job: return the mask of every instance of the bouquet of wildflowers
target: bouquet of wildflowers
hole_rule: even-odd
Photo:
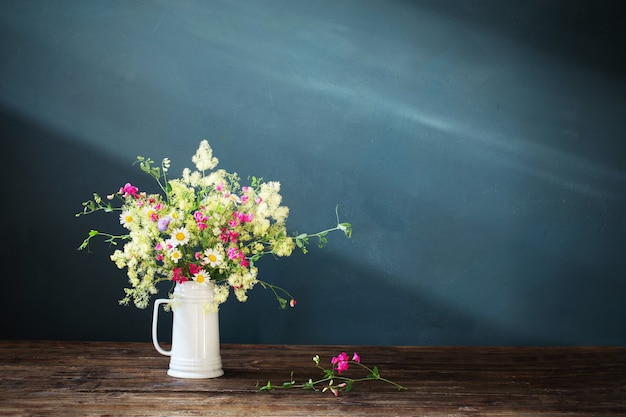
[[[337,226],[314,234],[304,233],[289,237],[285,224],[290,210],[281,204],[280,182],[265,182],[260,178],[252,177],[250,183],[242,186],[237,174],[214,168],[219,164],[208,142],[203,140],[193,158],[196,170],[184,168],[181,178],[168,179],[169,159],[164,158],[159,167],[149,158],[137,157],[141,170],[153,176],[163,193],[149,194],[128,183],[104,199],[94,192],[93,199],[83,203],[83,210],[77,216],[98,211],[118,212],[121,225],[128,231],[117,235],[91,230],[79,249],[87,248],[91,239],[99,235],[112,245],[125,242],[122,249],[116,249],[110,257],[120,270],[126,268],[130,285],[120,303],[126,305],[132,301],[139,308],[146,308],[151,296],[157,293],[156,284],[162,281],[181,283],[191,280],[201,283],[214,282],[214,293],[212,309],[217,310],[220,304],[226,301],[232,289],[239,302],[246,302],[248,292],[257,284],[272,290],[281,308],[295,305],[295,299],[284,289],[258,279],[258,268],[254,265],[263,255],[289,256],[297,246],[306,254],[310,237],[318,238],[320,248],[325,245],[327,232],[342,230],[347,238],[351,237],[351,224],[337,222]],[[113,200],[121,201],[121,205],[117,207],[113,205]]]

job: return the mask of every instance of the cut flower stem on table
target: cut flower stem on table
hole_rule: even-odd
[[[292,371],[290,380],[279,385],[272,384],[270,380],[264,385],[259,388],[262,391],[268,391],[278,389],[287,389],[298,388],[324,392],[328,391],[337,397],[341,391],[346,393],[351,391],[355,383],[369,381],[381,381],[392,385],[399,390],[407,390],[403,386],[381,376],[377,366],[369,367],[362,363],[359,355],[355,351],[351,359],[345,351],[330,360],[331,368],[325,368],[320,365],[320,358],[318,354],[313,357],[314,364],[322,373],[322,377],[316,380],[311,378],[307,381],[302,383],[298,383],[294,380]],[[364,377],[356,378],[347,377],[343,372],[348,370],[351,365],[367,372]]]

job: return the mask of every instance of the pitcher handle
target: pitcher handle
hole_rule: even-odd
[[[164,350],[158,343],[157,331],[157,327],[159,307],[162,304],[169,303],[173,300],[167,299],[157,299],[154,303],[153,311],[152,328],[152,338],[153,344],[156,350],[161,354],[167,356],[171,356],[172,352]]]

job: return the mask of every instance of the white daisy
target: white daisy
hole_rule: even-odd
[[[209,248],[204,251],[205,256],[203,260],[212,268],[214,268],[220,265],[222,261],[223,258],[221,253],[213,249]]]
[[[172,260],[176,263],[182,258],[182,254],[178,249],[174,248],[171,252],[170,255]]]
[[[173,230],[171,236],[170,241],[174,246],[183,245],[189,242],[189,234],[185,227],[181,227],[183,228],[177,228]]]
[[[194,274],[193,278],[196,282],[200,283],[204,283],[210,280],[210,276],[208,272],[203,269],[198,272],[199,273]]]
[[[134,218],[132,214],[129,210],[124,210],[120,215],[120,222],[122,226],[128,229],[130,229],[131,224],[134,222]]]

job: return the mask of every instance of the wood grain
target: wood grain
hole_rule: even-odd
[[[216,379],[190,380],[172,378],[166,375],[169,358],[159,355],[149,343],[128,343],[33,341],[0,341],[0,415],[64,416],[81,415],[166,416],[325,416],[345,414],[361,416],[626,416],[626,347],[402,347],[356,346],[222,345],[222,354],[225,376]],[[295,389],[260,393],[256,384],[279,383],[289,380],[292,370],[296,380],[303,381],[320,376],[312,361],[313,355],[319,354],[323,362],[342,351],[358,351],[364,363],[378,366],[383,375],[407,387],[407,391],[398,391],[390,385],[376,381],[356,384],[353,390],[336,398],[332,394]]]

